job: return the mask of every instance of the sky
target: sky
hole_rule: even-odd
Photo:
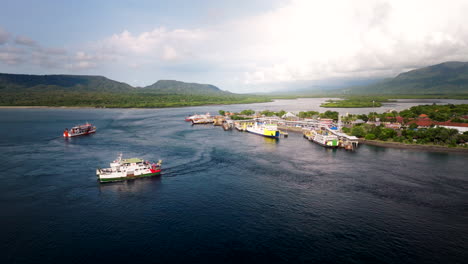
[[[162,79],[214,84],[224,90],[241,93],[295,89],[351,81],[394,77],[400,72],[448,61],[468,61],[468,0],[331,0],[327,1],[303,0],[187,0],[155,1],[84,0],[80,1],[62,0],[0,0],[0,72],[24,74],[63,74],[100,75],[135,86],[146,86]]]

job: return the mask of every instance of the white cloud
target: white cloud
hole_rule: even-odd
[[[17,36],[15,39],[15,43],[20,45],[31,46],[35,46],[38,44],[35,41],[25,36]]]
[[[416,0],[411,2],[400,0],[370,0],[350,1],[346,0],[324,1],[293,0],[274,10],[250,17],[215,25],[201,29],[185,29],[169,30],[163,27],[137,34],[126,31],[99,42],[97,52],[116,54],[131,64],[159,63],[190,62],[195,65],[201,63],[213,65],[219,70],[228,68],[225,79],[238,80],[236,85],[299,81],[343,77],[365,77],[388,76],[410,68],[423,66],[448,60],[468,60],[468,24],[466,18],[468,7],[466,1],[456,0],[447,3],[441,0]]]
[[[111,37],[98,42],[94,46],[95,50],[102,53],[117,54],[121,56],[136,57],[148,57],[151,59],[158,59],[164,61],[170,61],[187,58],[191,56],[191,46],[204,40],[204,33],[200,30],[188,30],[182,29],[168,30],[162,26],[151,31],[142,33],[135,35],[126,30],[119,34],[115,34]]]

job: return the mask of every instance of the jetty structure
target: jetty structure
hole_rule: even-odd
[[[288,131],[295,131],[303,134],[305,138],[313,141],[312,132],[321,130],[317,139],[326,134],[327,138],[325,138],[331,142],[329,147],[343,148],[347,150],[356,150],[359,145],[359,141],[357,137],[348,135],[342,132],[341,131],[342,124],[339,119],[337,124],[334,123],[332,119],[315,119],[293,120],[287,120],[276,117],[264,117],[260,118],[256,118],[248,120],[237,120],[233,121],[233,125],[237,130],[242,132],[247,131],[248,126],[253,126],[255,122],[261,122],[267,124],[276,124],[279,130],[280,136],[287,137],[288,135]]]

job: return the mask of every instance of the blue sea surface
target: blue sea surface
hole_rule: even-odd
[[[114,262],[163,263],[274,263],[281,262],[304,263],[468,263],[468,179],[467,169],[468,155],[385,148],[362,145],[356,152],[325,149],[306,140],[298,133],[276,140],[207,125],[193,126],[183,120],[186,115],[210,111],[253,108],[259,105],[158,109],[0,109],[0,157],[4,167],[0,174],[0,263],[110,263]],[[120,152],[126,157],[137,157],[152,161],[163,160],[163,176],[124,182],[98,184],[95,169],[108,166]],[[61,135],[63,130],[87,121],[93,123],[98,129],[96,134],[65,140]]]

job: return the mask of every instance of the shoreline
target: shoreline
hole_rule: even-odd
[[[387,142],[372,140],[359,139],[359,144],[364,144],[381,147],[397,148],[402,149],[407,149],[425,151],[438,152],[442,152],[459,153],[468,154],[468,148],[447,147],[443,146],[431,145],[409,144],[406,144],[398,142]]]
[[[388,142],[372,140],[359,139],[359,144],[363,144],[380,147],[387,148],[409,149],[412,150],[432,152],[458,153],[464,154],[468,154],[468,148],[457,148],[433,145],[408,144],[397,142]],[[278,129],[281,130],[296,133],[302,133],[302,128],[278,126]]]

